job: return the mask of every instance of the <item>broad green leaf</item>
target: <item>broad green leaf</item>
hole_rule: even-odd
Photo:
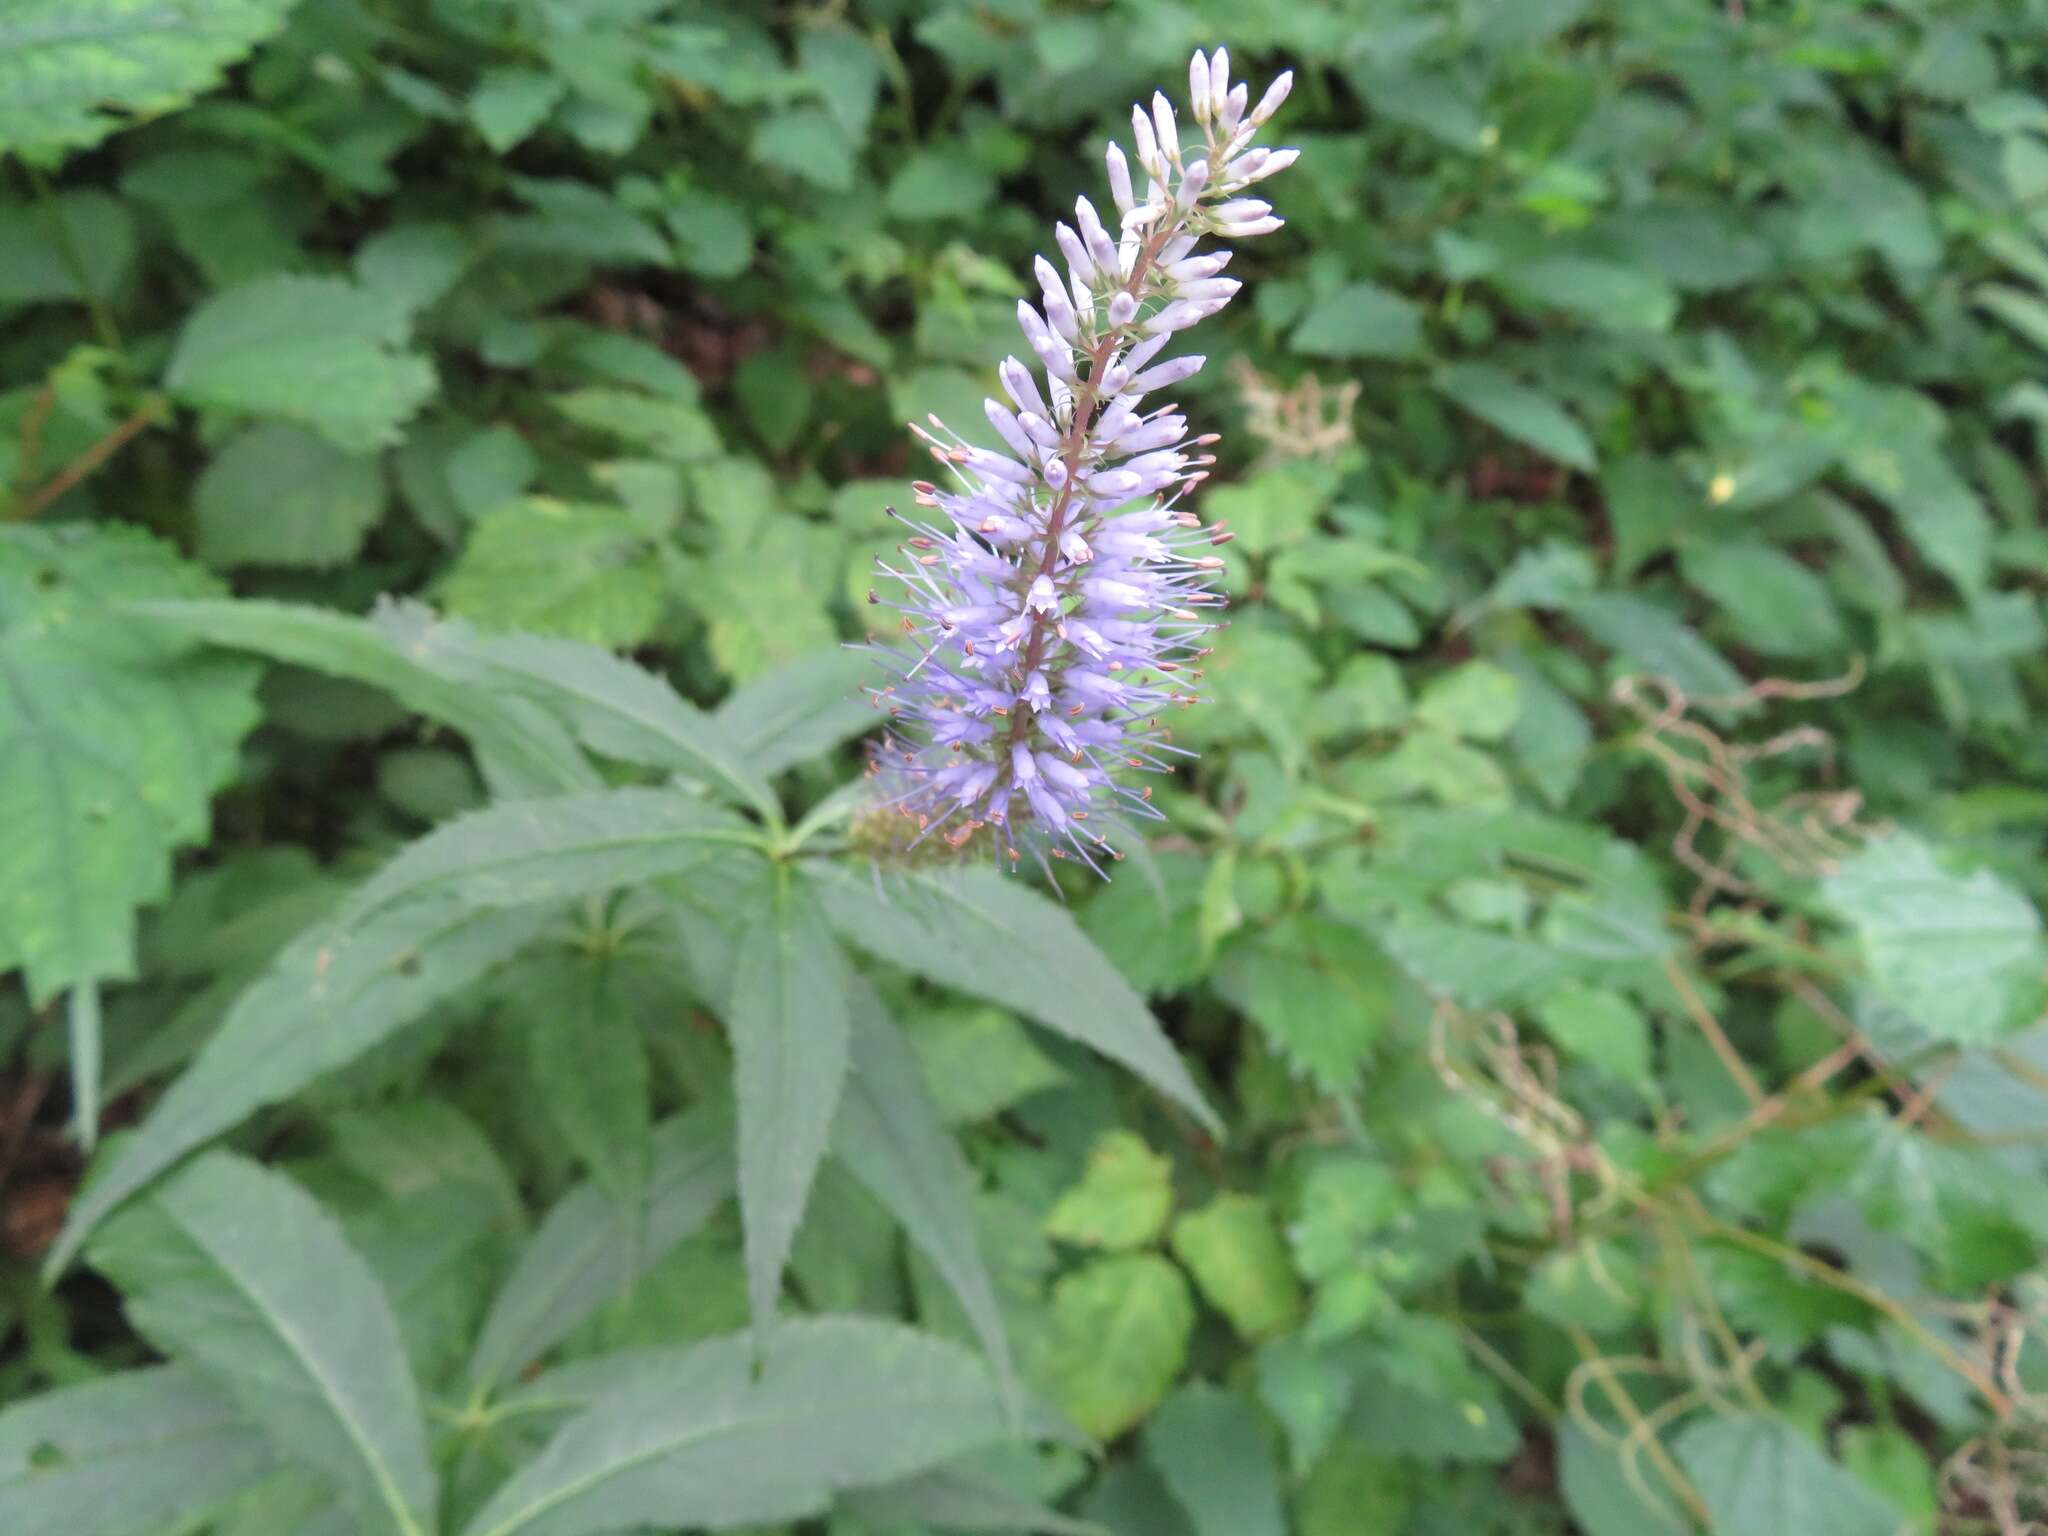
[[[1312,307],[1293,332],[1289,344],[1292,351],[1315,357],[1409,357],[1419,350],[1422,339],[1421,313],[1410,300],[1373,282],[1352,282]]]
[[[1939,1038],[1968,1043],[1990,1040],[2038,1014],[2044,954],[2040,916],[2028,899],[1987,869],[1962,876],[1944,869],[1927,843],[1902,832],[1872,843],[1823,881],[1823,896],[1856,929],[1875,989],[1882,998]]]
[[[832,865],[813,869],[820,898],[834,926],[860,948],[946,985],[1000,1003],[1119,1062],[1191,1111],[1208,1127],[1219,1126],[1171,1044],[1143,1003],[1061,909],[1012,878],[988,870],[899,871],[876,880],[868,872]]]
[[[1067,1075],[1050,1059],[1026,1027],[1009,1011],[984,1005],[921,1008],[906,1024],[906,1033],[939,1115],[950,1126],[982,1121],[1038,1093],[1068,1081]]]
[[[1360,1353],[1360,1379],[1348,1426],[1383,1454],[1423,1459],[1496,1464],[1512,1455],[1522,1437],[1492,1378],[1468,1361],[1456,1329],[1440,1317],[1398,1312],[1379,1324],[1379,1336]]]
[[[218,293],[186,319],[165,376],[165,389],[181,402],[205,408],[296,421],[316,430],[344,452],[367,452],[397,442],[401,428],[435,390],[435,369],[423,356],[406,351],[410,328],[405,310],[381,293],[360,289],[341,279],[276,274]]]
[[[466,106],[470,119],[493,152],[501,155],[529,137],[549,115],[565,93],[565,82],[557,75],[521,68],[495,68],[484,71]]]
[[[1594,639],[1630,663],[1632,668],[1674,683],[1695,703],[1706,701],[1710,713],[1735,708],[1729,702],[1746,689],[1745,679],[1729,662],[1690,627],[1650,600],[1623,592],[1601,592],[1581,597],[1570,606],[1569,613]]]
[[[1045,1218],[1047,1235],[1075,1245],[1121,1251],[1149,1246],[1163,1229],[1174,1202],[1170,1163],[1131,1131],[1107,1132],[1094,1145],[1081,1181],[1062,1195]]]
[[[1820,1448],[1786,1420],[1754,1414],[1704,1418],[1691,1424],[1672,1442],[1674,1456],[1707,1505],[1711,1536],[1754,1536],[1760,1532],[1799,1532],[1801,1536],[1896,1536],[1903,1521],[1899,1512],[1823,1454]]]
[[[856,142],[848,137],[824,108],[800,105],[772,114],[758,122],[751,139],[751,155],[761,165],[833,192],[847,192],[854,184]]]
[[[593,1182],[572,1190],[547,1215],[496,1296],[472,1354],[468,1375],[479,1391],[499,1385],[524,1370],[607,1301],[700,1228],[734,1191],[730,1112],[714,1107],[690,1111],[657,1127],[651,1138],[645,1205],[635,1218],[621,1212],[612,1197]]]
[[[1052,1292],[1052,1326],[1039,1374],[1074,1423],[1096,1439],[1108,1441],[1143,1419],[1161,1399],[1184,1363],[1195,1312],[1185,1279],[1171,1262],[1152,1253],[1101,1257],[1059,1280]]]
[[[465,1536],[594,1536],[646,1526],[726,1527],[797,1520],[823,1513],[836,1490],[892,1483],[1014,1435],[1010,1420],[986,1368],[971,1352],[893,1323],[837,1317],[775,1323],[759,1344],[749,1336],[723,1339],[685,1351],[657,1351],[626,1360],[594,1399],[500,1490],[465,1528]]]
[[[1420,694],[1414,708],[1415,718],[1462,739],[1491,742],[1501,740],[1513,727],[1522,710],[1522,686],[1514,674],[1488,661],[1470,661],[1433,680]]]
[[[1616,1448],[1599,1442],[1574,1420],[1560,1425],[1558,1439],[1561,1493],[1568,1511],[1589,1536],[1683,1536],[1691,1528],[1677,1512],[1681,1506],[1647,1456],[1638,1454],[1626,1469]]]
[[[365,923],[392,908],[431,900],[475,909],[512,908],[596,894],[687,872],[723,848],[752,845],[755,836],[731,812],[673,790],[629,786],[554,798],[503,802],[456,818],[404,848],[346,902],[337,919],[345,925]]]
[[[1268,1206],[1260,1197],[1225,1192],[1199,1210],[1180,1216],[1173,1226],[1172,1249],[1194,1277],[1201,1294],[1228,1318],[1240,1337],[1251,1343],[1289,1330],[1299,1322],[1302,1309],[1301,1288]]]
[[[218,83],[221,73],[280,27],[294,0],[185,0],[174,13],[143,0],[21,0],[9,7],[0,36],[0,153],[11,149],[36,162],[49,163],[66,150],[90,147],[132,122],[171,111]]]
[[[1197,1536],[1286,1536],[1288,1529],[1281,1502],[1278,1476],[1256,1415],[1244,1398],[1200,1381],[1183,1387],[1165,1402],[1143,1431],[1145,1454],[1186,1511]]]
[[[518,697],[476,687],[475,669],[463,660],[464,651],[478,643],[465,626],[444,624],[416,605],[392,605],[368,621],[313,607],[245,599],[232,601],[148,602],[136,611],[167,631],[374,686],[387,691],[408,708],[452,727],[471,740],[487,777],[501,795],[542,794],[596,786],[598,778],[563,727],[535,705]]]
[[[1251,1018],[1278,1055],[1329,1093],[1350,1093],[1392,1005],[1395,975],[1383,952],[1354,928],[1319,915],[1303,913],[1229,948],[1215,979],[1219,993]]]
[[[1652,1085],[1650,1032],[1648,1022],[1626,997],[1611,990],[1573,985],[1543,1000],[1536,1015],[1544,1030],[1571,1056],[1618,1080],[1646,1088]]]
[[[1687,581],[1726,611],[1741,643],[1771,655],[1802,657],[1815,656],[1838,649],[1846,642],[1846,632],[1829,590],[1818,576],[1785,553],[1758,541],[1716,542],[1689,544],[1681,555],[1681,568]]]
[[[831,1131],[831,1149],[889,1210],[953,1292],[1006,1387],[1011,1373],[1009,1346],[992,1281],[980,1251],[973,1199],[975,1179],[956,1142],[944,1127],[912,1053],[871,987],[849,971],[850,1056],[847,1076]]]
[[[667,599],[660,553],[643,518],[625,509],[534,497],[493,510],[476,523],[460,555],[438,586],[451,614],[493,630],[520,629],[613,649],[627,649],[645,642],[659,626]]]
[[[1257,1393],[1261,1403],[1286,1431],[1290,1469],[1298,1477],[1317,1465],[1339,1431],[1350,1407],[1357,1380],[1339,1353],[1313,1344],[1297,1332],[1277,1337],[1256,1352]]]
[[[1875,385],[1860,379],[1844,378],[1828,389],[1826,399],[1833,413],[1828,438],[1840,454],[1843,470],[1865,490],[1885,501],[1922,554],[1967,594],[1982,588],[1989,561],[1992,523],[1975,493],[1951,462],[1942,442],[1949,420],[1930,398],[1913,388]]]
[[[105,1231],[94,1244],[93,1262],[122,1288],[129,1317],[146,1337],[218,1380],[284,1457],[312,1464],[335,1482],[366,1528],[421,1536],[435,1528],[436,1479],[429,1463],[421,1405],[389,1306],[372,1273],[317,1204],[287,1178],[227,1153],[212,1153]]]
[[[66,1536],[124,1536],[202,1514],[266,1475],[273,1465],[269,1446],[224,1394],[182,1366],[160,1366],[114,1374],[19,1401],[0,1412],[0,1527],[10,1531],[62,1533]]]
[[[1579,1327],[1597,1335],[1615,1332],[1634,1323],[1646,1296],[1638,1264],[1626,1246],[1587,1238],[1574,1247],[1554,1252],[1536,1267],[1524,1296],[1530,1311],[1564,1327]]]
[[[243,992],[186,1072],[160,1097],[140,1128],[120,1143],[90,1186],[74,1201],[47,1268],[59,1273],[84,1237],[103,1217],[191,1152],[268,1104],[279,1103],[336,1068],[354,1060],[524,946],[554,915],[546,910],[470,909],[443,901],[390,909],[375,921],[351,928],[322,922],[295,940],[264,976]]]
[[[757,1327],[766,1328],[774,1317],[782,1273],[831,1129],[849,1068],[851,1026],[845,962],[806,881],[781,867],[768,880],[764,899],[749,914],[739,939],[726,1021],[735,1060],[734,1082],[738,1117],[738,1173],[750,1293]]]
[[[77,190],[54,194],[33,204],[8,204],[0,215],[0,303],[17,304],[110,300],[133,273],[137,244],[134,215],[125,202],[98,190]],[[0,78],[4,78],[4,58],[0,58]]]
[[[168,894],[172,855],[208,833],[211,796],[236,771],[239,741],[256,720],[253,670],[239,659],[191,654],[167,636],[138,627],[120,608],[130,601],[210,594],[215,584],[140,530],[114,525],[0,528],[0,970],[23,967],[31,1002],[38,1008],[69,986],[135,974],[133,912]]]
[[[736,756],[766,778],[827,752],[844,741],[872,729],[878,722],[878,710],[861,689],[877,677],[876,658],[861,651],[834,648],[794,661],[749,682],[726,699],[712,715],[713,728],[732,744]]]
[[[256,424],[228,444],[210,462],[194,490],[198,553],[205,564],[222,569],[255,565],[325,568],[351,559],[384,510],[386,496],[382,474],[373,456],[343,452],[322,436],[284,421]]]
[[[1489,364],[1460,364],[1440,369],[1434,377],[1435,387],[1448,398],[1513,439],[1562,464],[1591,474],[1597,468],[1597,453],[1583,428],[1550,396],[1521,383]]]
[[[1560,310],[1583,318],[1605,331],[1669,331],[1678,307],[1677,295],[1660,278],[1639,269],[1608,261],[1559,255],[1505,267],[1495,279],[1518,300],[1534,308]]]

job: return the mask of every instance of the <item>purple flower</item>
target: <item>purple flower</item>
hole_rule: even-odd
[[[1117,220],[1111,226],[1085,197],[1054,231],[1063,266],[1042,255],[1034,264],[1041,303],[1019,302],[1019,324],[1043,377],[1013,356],[997,370],[1006,400],[989,399],[985,414],[1008,454],[970,446],[932,416],[930,430],[912,425],[944,472],[943,483],[916,482],[916,505],[934,518],[904,518],[910,536],[877,569],[897,587],[868,600],[900,610],[910,653],[877,648],[896,679],[869,692],[894,722],[871,764],[885,786],[885,805],[958,848],[989,827],[1010,859],[1076,856],[1099,873],[1125,815],[1160,816],[1130,775],[1169,772],[1178,756],[1162,714],[1190,704],[1221,599],[1210,587],[1223,562],[1206,549],[1231,537],[1182,505],[1208,472],[1213,436],[1188,437],[1186,417],[1155,395],[1199,371],[1200,356],[1157,360],[1172,337],[1225,307],[1240,287],[1221,273],[1229,253],[1197,253],[1200,238],[1261,235],[1282,223],[1246,189],[1292,163],[1297,152],[1254,147],[1250,140],[1285,98],[1292,76],[1283,73],[1247,116],[1248,88],[1230,84],[1225,51],[1190,61],[1191,109],[1201,142],[1182,143],[1182,127],[1164,94],[1133,110],[1134,164],[1112,143],[1106,157]]]

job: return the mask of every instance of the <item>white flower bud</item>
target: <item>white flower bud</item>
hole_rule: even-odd
[[[1205,124],[1211,116],[1210,81],[1209,62],[1205,55],[1198,50],[1191,57],[1189,68],[1190,106],[1196,121]]]
[[[1248,86],[1242,81],[1230,89],[1218,114],[1218,124],[1222,132],[1227,136],[1234,134],[1243,115],[1248,99]]]
[[[1164,180],[1166,169],[1151,122],[1143,108],[1133,105],[1132,116],[1134,141],[1139,164],[1156,180]]]
[[[1130,325],[1135,317],[1137,308],[1137,299],[1127,290],[1119,290],[1112,298],[1109,305],[1108,313],[1110,324],[1118,330]]]
[[[1112,141],[1107,148],[1105,157],[1113,199],[1120,212],[1128,214],[1136,203],[1133,191],[1128,163],[1120,147]]]
[[[1287,70],[1274,80],[1252,112],[1248,121],[1254,127],[1260,126],[1270,119],[1287,98],[1291,90],[1293,78],[1292,70]]]
[[[1168,161],[1178,165],[1180,157],[1179,127],[1171,104],[1162,92],[1155,92],[1152,102],[1153,123],[1160,151]]]
[[[1165,362],[1136,375],[1127,386],[1127,392],[1134,396],[1140,396],[1183,381],[1200,371],[1206,360],[1205,355],[1193,354]],[[1168,311],[1182,306],[1177,303],[1166,307]],[[1188,304],[1185,308],[1192,310],[1199,306]]]

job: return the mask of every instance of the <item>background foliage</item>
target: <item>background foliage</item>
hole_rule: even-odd
[[[587,1532],[735,1524],[856,1536],[1099,1525],[1126,1536],[2027,1532],[2048,1523],[2048,1029],[2043,1017],[2042,349],[2048,346],[2048,7],[2034,0],[859,1],[778,8],[655,0],[186,0],[28,0],[0,25],[0,901],[1,1527],[79,1533]],[[1221,428],[1236,610],[1181,739],[1201,749],[1152,855],[1059,906],[992,872],[901,868],[897,833],[834,792],[855,775],[867,569],[911,466],[899,423],[933,409],[972,435],[1026,263],[1131,102],[1220,40],[1253,78],[1298,70],[1280,138],[1305,150],[1190,407]]]

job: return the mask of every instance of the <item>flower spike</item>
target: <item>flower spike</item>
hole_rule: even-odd
[[[946,473],[914,487],[917,507],[939,514],[931,524],[909,520],[908,560],[876,567],[900,592],[868,600],[899,611],[909,650],[875,647],[894,678],[867,691],[892,722],[872,761],[884,808],[910,819],[918,842],[934,833],[956,850],[987,828],[1007,864],[1072,857],[1101,874],[1122,815],[1158,820],[1151,789],[1126,783],[1127,773],[1170,773],[1184,756],[1158,718],[1169,705],[1187,706],[1222,598],[1211,588],[1223,561],[1207,551],[1230,537],[1181,505],[1207,475],[1213,436],[1190,437],[1177,405],[1146,406],[1145,397],[1196,374],[1201,356],[1156,360],[1174,336],[1227,306],[1241,285],[1219,275],[1230,256],[1196,251],[1201,237],[1245,238],[1281,227],[1268,202],[1246,191],[1293,162],[1297,151],[1256,148],[1251,140],[1288,93],[1284,74],[1246,115],[1247,86],[1231,84],[1226,51],[1190,60],[1187,125],[1162,93],[1133,110],[1134,159],[1148,179],[1141,198],[1123,149],[1111,143],[1105,156],[1117,221],[1108,225],[1085,197],[1054,233],[1065,268],[1042,256],[1034,265],[1041,302],[1019,301],[1019,327],[1044,376],[1012,357],[998,371],[1006,401],[988,400],[985,413],[1008,453],[970,446],[938,422],[912,429]]]

